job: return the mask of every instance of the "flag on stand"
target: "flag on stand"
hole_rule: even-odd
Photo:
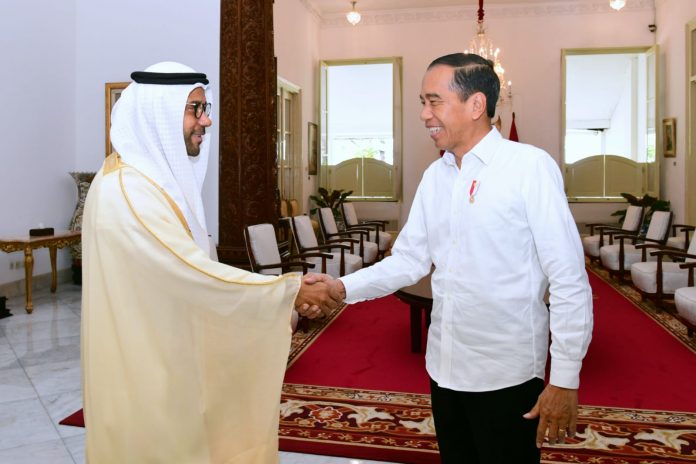
[[[510,129],[509,140],[517,142],[519,142],[519,139],[516,127],[515,118],[515,114],[513,111],[512,116],[512,121]]]

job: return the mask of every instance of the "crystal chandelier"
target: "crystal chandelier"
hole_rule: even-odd
[[[495,71],[500,81],[500,91],[498,103],[500,103],[511,97],[511,82],[505,82],[505,71],[500,61],[499,57],[500,49],[495,47],[492,42],[485,34],[483,0],[479,0],[478,18],[477,25],[477,32],[470,42],[468,49],[465,50],[465,53],[469,53],[476,54],[493,62]]]
[[[610,7],[618,11],[622,9],[625,5],[626,4],[626,0],[609,0],[609,3]]]
[[[355,10],[356,1],[352,1],[352,10],[346,14],[346,18],[349,23],[354,26],[358,24],[361,20],[361,14]]]

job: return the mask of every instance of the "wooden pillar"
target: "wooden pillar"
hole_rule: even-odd
[[[220,65],[220,101],[219,216],[219,239],[218,254],[221,262],[236,265],[248,265],[243,233],[243,226],[265,222],[276,223],[278,216],[278,200],[276,150],[276,86],[277,76],[273,38],[273,0],[221,0]]]

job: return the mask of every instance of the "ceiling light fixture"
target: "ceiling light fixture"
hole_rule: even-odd
[[[618,11],[622,9],[625,5],[626,4],[626,0],[609,0],[609,4],[611,8]]]
[[[356,1],[352,1],[352,10],[346,14],[346,18],[349,23],[354,26],[358,24],[361,20],[361,14],[355,10]]]
[[[502,103],[507,98],[511,98],[511,82],[505,82],[505,71],[500,61],[499,57],[500,49],[495,47],[492,42],[485,34],[483,0],[479,0],[479,5],[477,27],[477,32],[470,42],[468,49],[465,50],[465,53],[476,54],[493,62],[495,71],[500,81],[500,91],[498,103]]]

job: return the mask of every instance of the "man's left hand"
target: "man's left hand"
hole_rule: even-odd
[[[578,401],[577,389],[562,388],[550,384],[545,387],[532,410],[522,416],[527,419],[534,419],[539,417],[539,424],[537,429],[536,442],[537,447],[541,448],[545,436],[547,436],[549,444],[564,443],[566,436],[573,438],[576,432]]]

